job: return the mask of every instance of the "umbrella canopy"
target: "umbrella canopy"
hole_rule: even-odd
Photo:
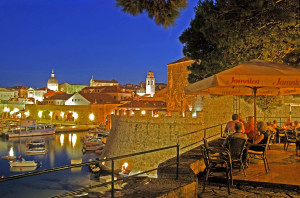
[[[252,61],[239,65],[229,69],[185,87],[185,92],[188,94],[200,94],[223,95],[253,95],[253,88],[257,88],[256,95],[271,95],[276,96],[280,91],[282,96],[283,95],[300,94],[300,69],[281,64],[275,63],[259,60],[252,60]]]
[[[236,66],[230,69],[226,70],[207,78],[185,87],[186,94],[199,94],[222,95],[254,95],[254,119],[256,123],[256,95],[267,95],[276,96],[279,92],[284,95],[300,94],[300,69],[281,64],[259,60],[252,60],[252,61]],[[256,124],[255,126],[255,132],[256,130]]]

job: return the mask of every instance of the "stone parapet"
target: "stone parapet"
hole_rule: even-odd
[[[106,157],[107,158],[129,154],[176,145],[177,141],[177,136],[201,129],[204,125],[203,120],[203,115],[200,111],[195,118],[191,113],[185,113],[185,118],[178,112],[171,112],[171,116],[164,111],[158,111],[157,113],[158,117],[153,117],[152,111],[147,111],[144,115],[139,111],[135,111],[132,115],[129,111],[123,116],[119,116],[115,115],[111,116],[112,127],[104,150],[101,157]],[[161,163],[175,156],[176,156],[176,148],[171,148],[171,149],[145,154],[119,160],[115,162],[115,169],[120,169],[123,163],[127,162],[130,170],[141,170],[143,171],[155,168]],[[203,131],[179,139],[180,148],[193,143],[197,140],[203,139],[204,135]],[[199,143],[188,148],[189,149],[196,147]],[[184,152],[186,149],[180,149],[180,152]],[[106,164],[109,168],[110,164]]]

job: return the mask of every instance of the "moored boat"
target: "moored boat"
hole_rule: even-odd
[[[26,137],[37,136],[50,135],[55,133],[55,129],[56,129],[53,125],[45,124],[41,125],[36,125],[21,127],[15,128],[17,129],[13,129],[10,131],[6,132],[6,134],[8,138],[19,137]]]
[[[40,147],[45,145],[45,139],[33,139],[26,142],[26,144],[27,146],[32,147]]]
[[[19,161],[13,161],[9,162],[10,166],[13,167],[35,167],[39,165],[41,163],[37,161],[26,161],[23,157],[21,161],[17,160]]]
[[[4,160],[8,160],[12,161],[16,159],[16,156],[3,156],[0,158]]]
[[[47,153],[47,149],[44,148],[46,147],[32,147],[34,148],[30,148],[26,150],[26,154],[29,155],[34,155],[45,154]]]

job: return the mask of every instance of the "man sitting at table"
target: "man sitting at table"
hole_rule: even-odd
[[[239,119],[239,115],[237,114],[233,114],[232,117],[232,121],[229,121],[226,126],[224,132],[229,134],[230,132],[234,132],[235,130],[235,124],[239,122],[240,123],[238,119]],[[244,128],[243,123],[242,126],[241,132],[243,133],[245,131]]]
[[[242,133],[243,124],[241,122],[237,122],[234,127],[235,131],[235,132],[227,137],[223,144],[223,147],[228,148],[229,146],[228,147],[229,141],[229,139],[237,138],[244,139],[247,141],[248,138],[246,134]],[[244,163],[247,158],[247,149],[244,149],[242,159],[242,160]],[[233,145],[232,145],[230,146],[235,146]]]

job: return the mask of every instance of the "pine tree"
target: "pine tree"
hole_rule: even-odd
[[[116,3],[117,7],[122,7],[122,11],[128,13],[129,13],[135,16],[140,15],[138,14],[148,13],[149,18],[154,19],[157,25],[161,25],[165,28],[166,28],[174,24],[182,9],[186,8],[187,4],[187,0],[116,0]]]

